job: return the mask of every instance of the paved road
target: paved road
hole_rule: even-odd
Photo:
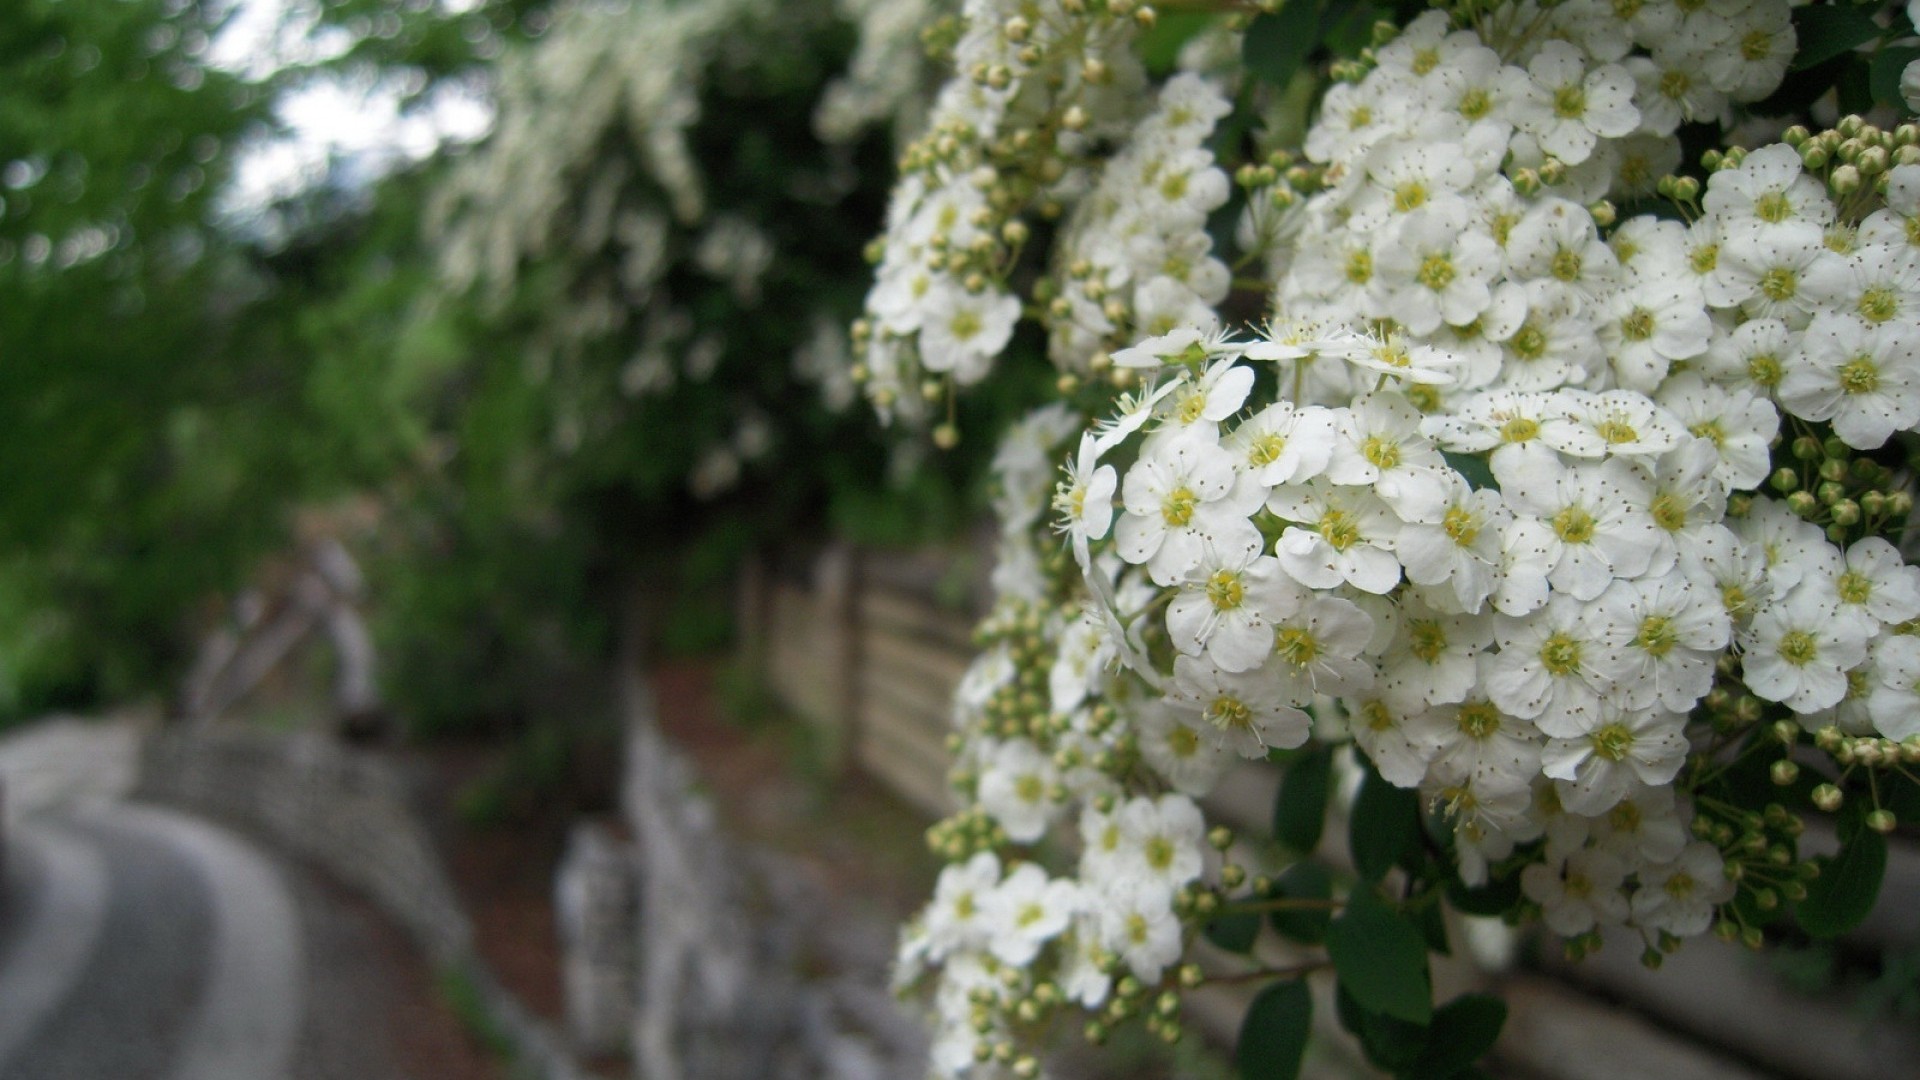
[[[136,739],[126,727],[59,720],[0,741],[0,778],[6,789],[6,861],[0,872],[0,1080],[382,1080],[397,1076],[387,1012],[401,996],[389,932],[362,905],[221,827],[174,811],[123,801],[132,778]]]

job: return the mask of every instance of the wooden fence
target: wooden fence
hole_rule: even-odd
[[[1560,960],[1551,940],[1516,937],[1498,925],[1458,925],[1456,943],[1478,942],[1435,965],[1436,990],[1443,996],[1476,987],[1494,987],[1509,1001],[1510,1021],[1496,1052],[1497,1075],[1540,1080],[1758,1080],[1767,1076],[1811,1080],[1920,1080],[1920,919],[1920,847],[1910,835],[1897,838],[1879,908],[1857,932],[1824,951],[1754,954],[1709,938],[1690,943],[1653,973],[1639,964],[1639,946],[1622,936],[1578,965]],[[847,765],[866,770],[932,819],[957,807],[946,783],[951,692],[972,656],[970,630],[985,606],[984,575],[955,569],[986,564],[981,545],[962,545],[945,551],[879,552],[836,546],[802,562],[760,564],[744,579],[740,603],[746,646],[772,688],[787,705],[819,727]],[[1271,766],[1249,763],[1228,775],[1208,802],[1208,812],[1252,835],[1265,835],[1279,775]],[[1315,1015],[1330,1056],[1315,1075],[1373,1076],[1333,1019],[1330,994]],[[1912,982],[1906,1011],[1875,1009],[1874,969],[1905,964]],[[1196,1002],[1196,1019],[1228,1041],[1245,1001],[1220,994]],[[1343,823],[1330,821],[1320,858],[1336,866],[1345,860]]]

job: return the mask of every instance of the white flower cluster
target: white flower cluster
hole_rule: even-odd
[[[1206,229],[1208,216],[1227,202],[1232,185],[1204,144],[1232,107],[1217,87],[1198,76],[1189,74],[1174,77],[1161,89],[1155,109],[1138,124],[1128,142],[1105,166],[1092,192],[1075,206],[1054,249],[1059,297],[1049,310],[1050,357],[1064,371],[1089,372],[1096,356],[1125,342],[1210,320],[1230,290],[1231,272],[1212,252],[1213,242]]]
[[[1652,945],[1708,931],[1749,865],[1694,814],[1687,768],[1766,716],[1899,742],[1920,736],[1920,574],[1891,542],[1913,506],[1906,479],[1873,452],[1920,425],[1920,149],[1860,125],[1712,158],[1707,185],[1673,179],[1681,121],[1733,122],[1733,106],[1771,93],[1796,49],[1788,3],[1570,3],[1484,8],[1470,27],[1430,12],[1377,52],[1366,76],[1330,89],[1304,149],[1318,176],[1294,223],[1268,326],[1249,341],[1222,330],[1200,202],[1155,215],[1156,181],[1213,168],[1158,137],[1125,148],[1062,235],[1078,277],[1124,293],[1173,260],[1201,269],[1178,317],[1129,323],[1145,339],[1110,356],[1138,388],[1073,444],[1055,412],[1022,428],[1024,442],[1073,449],[1051,503],[1078,573],[1057,574],[1034,522],[1039,450],[1009,449],[1000,468],[1011,516],[997,612],[957,699],[962,776],[975,801],[939,838],[957,858],[903,949],[905,976],[939,966],[940,1066],[951,1075],[1006,1056],[1007,1013],[1061,998],[1097,1009],[1125,983],[1174,987],[1183,934],[1206,911],[1208,835],[1196,805],[1230,763],[1346,733],[1380,776],[1446,813],[1463,882],[1515,877],[1552,930],[1574,939],[1631,926]],[[1202,81],[1183,76],[1162,93],[1160,111],[1210,128],[1225,105]],[[1054,877],[1011,853],[1065,828],[1080,842],[1078,873]],[[1683,215],[1617,221],[1610,202],[1659,190]],[[1054,326],[1056,355],[1084,356],[1105,329],[1079,306],[1090,333],[1074,340]]]
[[[923,413],[922,376],[968,385],[983,379],[1010,339],[1023,305],[1006,280],[1028,230],[1019,215],[1033,204],[1057,214],[1085,182],[1078,160],[1094,153],[1101,140],[1123,135],[1144,77],[1130,50],[1132,21],[1070,0],[966,0],[953,56],[958,74],[942,88],[933,105],[927,131],[903,156],[904,174],[892,193],[876,279],[854,337],[867,396],[883,416]]]

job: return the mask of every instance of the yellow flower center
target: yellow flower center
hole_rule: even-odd
[[[1634,737],[1630,729],[1620,722],[1613,722],[1602,727],[1590,735],[1590,741],[1596,755],[1610,762],[1619,762],[1627,757],[1634,745]]]
[[[1555,632],[1542,643],[1539,655],[1545,669],[1554,677],[1563,677],[1579,672],[1581,656],[1581,644],[1563,632]]]
[[[1409,624],[1410,651],[1419,659],[1431,664],[1443,654],[1447,646],[1447,639],[1444,627],[1435,620],[1412,620]]]
[[[1190,523],[1198,502],[1198,497],[1187,487],[1181,486],[1168,493],[1163,502],[1162,513],[1165,524],[1171,528],[1185,527]]]
[[[1784,634],[1777,645],[1777,654],[1786,661],[1797,666],[1805,666],[1817,659],[1819,650],[1817,640],[1813,634],[1807,631],[1795,630]]]
[[[1650,615],[1643,619],[1633,644],[1655,658],[1662,658],[1671,652],[1678,642],[1677,631],[1670,618],[1659,615]]]
[[[1449,509],[1443,518],[1443,528],[1450,539],[1459,546],[1470,546],[1476,541],[1480,530],[1480,521],[1466,509],[1455,507]]]
[[[1233,730],[1250,728],[1252,719],[1252,710],[1237,698],[1222,696],[1215,699],[1209,706],[1205,714],[1207,719],[1216,727],[1222,730]]]
[[[1501,724],[1501,716],[1498,709],[1490,703],[1482,701],[1465,704],[1460,707],[1457,717],[1458,729],[1470,738],[1477,740],[1484,740],[1497,732]]]
[[[1240,574],[1223,569],[1214,572],[1208,580],[1205,593],[1217,611],[1228,611],[1240,607],[1244,599],[1244,586]]]
[[[1433,291],[1441,291],[1448,287],[1455,277],[1455,269],[1448,254],[1444,253],[1433,253],[1424,257],[1416,276],[1418,282]]]
[[[1281,627],[1275,634],[1275,651],[1285,661],[1299,667],[1305,667],[1315,661],[1321,652],[1321,645],[1309,630],[1297,627]]]
[[[1878,387],[1880,379],[1877,365],[1870,356],[1862,355],[1842,365],[1838,372],[1840,388],[1848,395],[1857,395],[1874,393]]]
[[[1557,536],[1566,543],[1577,544],[1590,542],[1596,532],[1596,522],[1590,513],[1582,507],[1576,505],[1563,508],[1552,519],[1551,524]]]

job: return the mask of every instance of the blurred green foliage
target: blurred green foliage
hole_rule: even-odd
[[[274,131],[274,103],[305,80],[340,71],[391,79],[422,100],[439,79],[484,77],[537,43],[550,18],[543,2],[496,0],[457,14],[403,0],[328,0],[311,8],[344,48],[263,75],[221,70],[206,60],[227,5],[204,0],[21,0],[0,30],[0,396],[0,719],[173,690],[201,633],[268,554],[287,548],[294,510],[351,499],[373,507],[374,528],[345,538],[363,560],[386,692],[417,734],[514,731],[553,717],[552,681],[600,679],[627,595],[649,600],[659,648],[693,652],[727,640],[737,566],[758,548],[834,536],[904,546],[955,533],[973,520],[990,447],[984,437],[948,454],[905,456],[862,408],[834,414],[790,362],[807,334],[856,315],[869,273],[860,250],[883,216],[894,152],[880,131],[850,144],[826,146],[812,134],[814,102],[853,48],[853,35],[827,0],[752,7],[701,71],[699,117],[685,132],[710,208],[756,228],[776,250],[751,303],[694,265],[703,223],[674,220],[650,304],[674,308],[723,345],[712,375],[638,396],[621,384],[641,332],[632,318],[583,337],[566,324],[575,301],[619,273],[620,250],[570,242],[593,182],[612,163],[623,169],[622,207],[666,207],[629,118],[599,133],[568,173],[550,237],[517,261],[506,288],[447,286],[442,238],[424,230],[451,178],[486,147],[441,154],[368,185],[344,169],[283,204],[238,214],[222,201],[244,146]],[[749,411],[767,419],[771,445],[723,491],[695,498],[688,478]],[[1045,388],[1008,384],[962,403],[964,430],[989,432]]]

